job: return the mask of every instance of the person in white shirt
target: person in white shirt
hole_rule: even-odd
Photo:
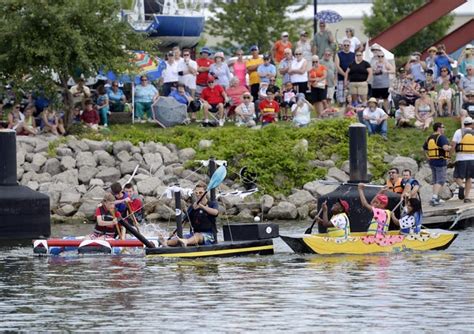
[[[162,78],[163,80],[162,95],[167,96],[170,94],[172,89],[176,89],[179,80],[178,69],[178,63],[175,59],[173,51],[167,53],[166,68],[163,72]]]
[[[387,123],[388,115],[382,109],[377,106],[377,100],[374,98],[370,98],[368,101],[368,105],[363,111],[363,122],[367,127],[369,135],[377,134],[381,134],[384,140],[387,140]]]
[[[354,52],[354,53],[361,48],[361,44],[360,40],[356,37],[353,35],[355,35],[354,28],[348,27],[345,31],[347,39],[349,39],[351,44],[350,48],[350,52]]]
[[[178,68],[179,82],[185,85],[186,89],[189,90],[191,97],[195,97],[196,86],[197,66],[196,61],[192,60],[190,56],[190,49],[183,49],[183,61],[178,62]]]
[[[458,129],[454,134],[451,143],[451,154],[456,153],[456,160],[454,174],[455,181],[459,187],[459,191],[458,195],[459,199],[464,200],[464,203],[471,203],[472,201],[469,196],[472,185],[472,178],[474,178],[474,120],[470,117],[466,117],[463,121],[464,128]],[[465,181],[463,185],[463,180]]]
[[[305,95],[302,93],[297,93],[297,103],[292,105],[291,109],[293,117],[293,124],[299,127],[306,127],[310,122],[310,112],[313,108],[309,102],[305,99]]]

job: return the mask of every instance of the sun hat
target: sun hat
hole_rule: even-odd
[[[338,201],[343,208],[345,212],[345,213],[349,213],[350,207],[348,202],[344,200],[340,199],[338,199]]]
[[[474,91],[469,91],[464,95],[469,96],[474,96]]]
[[[463,122],[464,125],[469,125],[473,124],[473,120],[472,118],[468,116],[468,117],[465,118]]]
[[[433,51],[437,52],[439,50],[435,47],[433,46],[429,48],[428,51],[429,52]]]
[[[289,33],[285,31],[286,32],[282,32],[281,36],[284,37],[288,37],[289,35]]]
[[[367,101],[367,103],[371,103],[372,102],[377,104],[378,102],[376,98],[372,97]]]
[[[211,53],[211,52],[209,48],[208,47],[205,47],[201,48],[200,54],[205,53],[207,53],[209,56]]]
[[[219,57],[223,59],[223,60],[225,59],[224,54],[223,52],[216,52],[214,55],[214,59]]]
[[[381,48],[379,44],[375,43],[370,47],[370,50],[377,50],[381,51]]]

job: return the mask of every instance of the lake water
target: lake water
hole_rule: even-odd
[[[463,230],[448,250],[419,253],[406,253],[364,256],[340,256],[296,255],[279,239],[275,240],[276,252],[275,256],[256,256],[237,258],[194,260],[169,260],[128,256],[62,257],[34,257],[31,246],[0,248],[0,331],[73,331],[194,332],[198,333],[221,332],[353,332],[474,332],[473,312],[474,298],[473,250],[474,227]],[[53,235],[84,234],[91,230],[91,225],[53,227]],[[280,234],[298,233],[306,230],[307,223],[284,223],[280,225]]]

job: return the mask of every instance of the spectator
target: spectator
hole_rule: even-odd
[[[388,113],[390,113],[390,109],[388,97],[389,97],[390,81],[390,74],[395,74],[394,67],[385,59],[385,55],[381,52],[376,55],[377,59],[374,63],[373,70],[372,96],[377,99],[383,99],[384,110]]]
[[[452,79],[451,72],[449,68],[443,66],[440,70],[440,74],[437,79],[437,83],[438,85],[442,85],[446,80],[450,82],[452,81]]]
[[[438,105],[438,116],[453,116],[452,109],[452,101],[455,94],[454,90],[450,87],[450,84],[448,80],[445,80],[442,85],[441,89],[438,92],[438,97],[437,101]],[[446,105],[446,113],[444,112],[444,108]],[[420,92],[421,94],[421,89]]]
[[[38,134],[38,130],[36,126],[36,121],[34,116],[35,106],[31,105],[25,108],[23,126],[23,134],[26,135],[33,136]]]
[[[401,127],[410,127],[412,126],[412,122],[415,118],[415,111],[413,106],[408,106],[405,100],[400,100],[399,103],[399,109],[396,111],[395,116],[396,122],[396,126]]]
[[[187,49],[183,49],[183,60],[178,63],[178,68],[179,82],[184,84],[185,88],[190,91],[190,95],[194,100],[196,89],[196,82],[197,70],[198,66],[196,61],[192,60],[190,56],[191,56],[190,49],[185,48]]]
[[[448,140],[444,134],[445,126],[439,122],[433,123],[433,129],[434,133],[428,137],[423,146],[423,148],[428,158],[432,174],[432,180],[433,190],[432,198],[430,201],[430,205],[435,206],[440,205],[440,201],[438,196],[439,192],[446,181],[447,169],[447,161],[449,158],[449,152],[451,148]]]
[[[249,72],[249,77],[250,91],[255,101],[258,99],[258,95],[260,88],[260,78],[257,71],[259,65],[263,64],[263,59],[259,55],[259,50],[258,46],[254,45],[250,49],[252,56],[246,63],[246,67],[248,74]]]
[[[292,105],[296,103],[296,93],[291,82],[287,82],[282,93],[282,101],[280,105],[282,109],[282,118],[283,120],[287,120],[290,114],[289,110],[290,111],[292,107]]]
[[[54,110],[49,107],[45,109],[44,108],[42,115],[42,131],[45,132],[49,132],[55,135],[61,135],[65,133],[65,130],[62,124],[60,123],[59,118],[57,114]]]
[[[276,81],[276,77],[271,77],[270,80],[267,90],[272,90],[274,94],[274,98],[276,102],[280,104],[282,100],[281,97],[280,87],[277,86]]]
[[[201,94],[201,98],[203,102],[204,108],[204,126],[207,126],[209,123],[209,112],[213,113],[218,113],[218,117],[219,126],[223,127],[224,123],[224,103],[227,102],[228,98],[224,90],[220,85],[216,85],[214,77],[210,76],[208,78],[208,87],[204,88]]]
[[[236,107],[235,111],[237,120],[237,126],[241,126],[244,125],[248,127],[252,127],[256,125],[255,120],[256,115],[255,112],[255,106],[252,100],[251,94],[248,91],[243,93],[241,101],[243,101]]]
[[[229,99],[229,107],[227,115],[233,117],[236,107],[241,104],[241,100],[242,94],[249,91],[246,87],[239,84],[239,80],[238,78],[234,76],[230,81],[230,86],[226,89],[226,93]]]
[[[285,85],[289,82],[291,83],[291,78],[289,73],[290,69],[292,63],[294,58],[293,59],[292,50],[290,49],[285,49],[284,52],[284,57],[280,63],[278,68],[279,72],[282,76],[282,84]]]
[[[419,85],[423,87],[426,80],[425,72],[426,68],[426,63],[420,60],[420,56],[416,53],[415,53],[410,56],[410,60],[409,61],[406,65],[406,72],[411,73],[414,79]]]
[[[85,108],[81,116],[81,119],[86,126],[86,127],[90,128],[94,130],[98,130],[99,120],[99,116],[97,110],[93,107],[93,103],[91,99],[87,99],[85,102]]]
[[[408,74],[406,77],[406,79],[403,84],[402,89],[402,95],[409,105],[414,105],[417,99],[421,96],[419,92],[420,88],[419,84],[415,82],[412,75]]]
[[[220,86],[226,90],[229,85],[231,74],[228,65],[224,61],[224,52],[216,52],[214,56],[214,64],[211,64],[209,71],[210,75],[214,77],[216,84]]]
[[[427,69],[425,73],[426,77],[426,80],[424,84],[424,87],[431,96],[432,98],[437,99],[436,85],[437,85],[435,80],[434,79],[434,74],[433,70],[429,69]]]
[[[390,93],[395,106],[395,110],[399,108],[399,104],[398,106],[399,101],[403,99],[406,102],[404,94],[404,88],[407,82],[406,76],[406,72],[404,67],[401,67],[398,72],[398,75],[393,82],[389,90]]]
[[[196,112],[199,111],[200,107],[200,103],[194,100],[192,96],[185,90],[185,85],[182,83],[178,83],[177,88],[177,90],[173,90],[170,94],[171,95],[168,96],[173,98],[178,102],[187,106],[187,112],[192,114],[191,115],[191,122],[195,122],[196,120]]]
[[[175,56],[173,51],[169,51],[167,55],[165,63],[166,67],[163,72],[162,77],[163,82],[162,91],[163,96],[169,96],[172,90],[176,88],[179,80],[179,76],[178,61],[175,60]]]
[[[333,35],[330,31],[326,29],[326,23],[323,21],[319,21],[319,31],[314,35],[313,40],[313,54],[317,54],[320,59],[323,59],[324,53],[330,51],[331,55],[335,49],[335,40]]]
[[[246,66],[245,62],[243,58],[243,53],[242,49],[238,49],[236,52],[237,59],[235,61],[232,65],[231,70],[233,72],[234,76],[238,78],[239,80],[239,85],[247,87],[246,76],[247,73]]]
[[[126,97],[122,89],[119,88],[119,84],[118,81],[113,81],[111,87],[107,92],[109,103],[111,113],[112,112],[123,112],[125,108],[126,98]]]
[[[305,58],[303,58],[303,54],[301,49],[295,49],[295,58],[292,62],[289,71],[291,83],[293,84],[294,89],[297,93],[302,92],[300,93],[305,93],[308,89],[308,81],[307,66],[307,62]]]
[[[270,55],[266,54],[263,57],[263,59],[264,63],[258,66],[257,71],[258,74],[260,79],[260,83],[265,83],[269,84],[271,78],[275,78],[277,73],[276,74],[276,69],[275,65],[271,64],[270,61]]]
[[[17,134],[19,134],[23,132],[24,122],[25,117],[22,112],[21,114],[20,108],[21,110],[21,105],[19,104],[15,104],[12,110],[8,115],[8,129],[10,129],[15,130]]]
[[[474,91],[470,91],[466,93],[467,102],[464,102],[462,106],[461,117],[461,123],[463,126],[463,122],[466,117],[469,117],[474,118]]]
[[[278,102],[274,101],[274,94],[273,92],[269,90],[266,95],[268,97],[259,103],[259,108],[261,117],[262,125],[265,125],[279,121],[278,120],[279,107]]]
[[[297,93],[297,103],[292,105],[291,109],[293,118],[293,124],[299,127],[305,127],[311,122],[311,117],[310,113],[312,108],[311,104],[305,99],[305,95],[302,93]]]
[[[362,52],[357,51],[355,61],[349,65],[346,71],[345,76],[345,86],[349,86],[350,93],[354,102],[360,101],[363,105],[367,102],[368,88],[368,82],[372,77],[372,69],[369,63],[362,58]]]
[[[467,66],[469,65],[474,66],[474,56],[473,54],[474,50],[474,46],[470,44],[468,44],[462,52],[458,59],[458,72],[464,76],[467,76]]]
[[[285,49],[292,49],[292,44],[289,40],[289,36],[288,32],[283,32],[281,35],[281,39],[275,42],[273,46],[271,51],[272,57],[276,64],[280,63],[284,57],[284,53]]]
[[[420,90],[421,97],[415,101],[415,119],[416,117],[415,126],[424,131],[428,129],[433,121],[433,118],[436,112],[433,101],[427,93],[426,89],[422,88]]]
[[[141,121],[146,113],[149,120],[153,119],[152,110],[152,104],[159,98],[159,94],[157,89],[151,84],[149,84],[148,78],[142,75],[140,79],[141,83],[135,87],[135,107],[134,105],[135,113],[135,117],[137,121]]]
[[[326,67],[327,71],[326,79],[327,85],[327,95],[325,100],[323,100],[323,108],[325,109],[332,104],[333,99],[335,90],[336,82],[336,66],[332,58],[332,53],[331,49],[327,48],[324,53],[323,58],[319,60],[320,64]]]
[[[402,178],[401,178],[399,173],[399,169],[395,167],[392,167],[388,172],[388,178],[386,181],[386,188],[390,191],[401,195],[404,189],[402,183]]]
[[[82,108],[83,106],[84,108],[84,103],[85,99],[89,98],[91,95],[90,89],[85,85],[85,81],[84,78],[80,78],[77,83],[77,84],[72,86],[70,89],[70,93],[72,94],[73,98],[73,104],[76,105],[80,104]]]
[[[99,95],[98,96],[96,106],[96,110],[97,108],[100,118],[100,124],[107,128],[108,124],[108,115],[110,114],[109,105],[109,99],[105,88],[102,84],[101,86],[99,86],[97,91]]]
[[[433,74],[433,79],[436,79],[437,77],[438,69],[435,61],[437,52],[438,51],[436,47],[432,46],[433,47],[430,47],[428,51],[429,55],[426,57],[425,62],[426,66],[426,70],[431,70]]]
[[[467,74],[466,76],[462,78],[461,82],[459,84],[459,88],[463,95],[463,99],[466,103],[468,99],[467,96],[467,92],[470,92],[474,91],[474,65],[468,64],[466,67]]]
[[[356,51],[361,51],[361,44],[360,40],[356,37],[355,36],[354,28],[349,27],[345,29],[346,37],[350,42],[350,52],[357,53]]]
[[[440,76],[442,68],[446,67],[450,73],[452,70],[451,64],[455,62],[454,60],[447,55],[444,44],[440,44],[436,47],[438,51],[435,59],[435,63],[438,69],[437,77],[438,76]]]
[[[300,34],[300,38],[297,42],[296,45],[296,49],[300,49],[302,52],[303,58],[306,59],[307,68],[306,69],[308,72],[311,68],[312,54],[312,47],[311,43],[308,39],[308,33],[305,31],[301,31]]]
[[[368,101],[368,106],[364,109],[362,114],[363,118],[363,122],[366,126],[370,136],[377,133],[381,134],[381,135],[384,140],[388,140],[387,137],[387,122],[388,116],[382,109],[377,107],[377,100],[374,98],[370,98]]]
[[[341,105],[345,102],[346,98],[345,93],[345,78],[346,72],[350,64],[355,61],[355,53],[350,51],[350,39],[343,39],[343,46],[342,50],[338,52],[335,58],[335,63],[337,71],[337,100]]]
[[[454,174],[455,180],[459,187],[458,197],[466,203],[471,203],[472,201],[469,196],[472,185],[472,179],[474,176],[474,120],[470,117],[466,117],[463,121],[464,128],[458,129],[454,134],[451,143],[451,150],[456,152],[456,160]],[[463,179],[465,183],[463,184]]]
[[[196,92],[201,95],[202,90],[208,86],[207,84],[209,73],[209,69],[214,60],[208,59],[211,54],[210,49],[206,47],[203,47],[200,52],[200,57],[196,61],[198,67],[197,70],[198,73],[196,79]]]
[[[321,116],[323,109],[323,102],[327,97],[327,89],[326,91],[327,83],[326,79],[327,75],[327,70],[325,66],[319,63],[319,58],[316,54],[312,58],[312,68],[309,72],[309,80],[311,92],[311,99],[316,111],[318,116]]]

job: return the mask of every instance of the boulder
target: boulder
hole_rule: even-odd
[[[39,184],[46,183],[51,181],[51,175],[48,173],[40,173],[38,174],[34,174],[31,179],[33,181],[35,181],[39,183]]]
[[[186,148],[179,151],[178,154],[179,161],[184,162],[194,159],[196,152],[193,148]]]
[[[268,213],[267,216],[268,219],[285,220],[291,220],[296,219],[297,215],[298,217],[298,212],[295,205],[292,203],[283,201],[278,204],[278,205],[271,208]]]
[[[157,194],[156,191],[158,187],[163,185],[162,181],[158,178],[154,177],[150,177],[138,182],[137,185],[138,192],[143,195],[149,196],[153,196]]]
[[[84,166],[79,169],[78,176],[79,181],[84,184],[89,184],[92,178],[93,178],[97,175],[99,171],[97,168],[89,166]]]
[[[97,166],[97,162],[95,156],[96,155],[91,152],[79,152],[76,156],[76,164],[77,168],[80,168],[86,166],[92,167],[96,167]]]
[[[59,157],[71,156],[72,157],[74,155],[71,149],[67,147],[63,146],[60,146],[56,148],[56,155]]]
[[[32,169],[36,172],[38,172],[40,171],[42,166],[46,163],[47,159],[44,155],[40,153],[35,153],[37,154],[34,154],[31,164]]]
[[[144,162],[143,156],[139,153],[133,153],[132,156],[134,160],[138,163],[140,163],[140,164]]]
[[[102,200],[106,192],[101,186],[94,186],[96,187],[92,187],[83,197],[83,201],[85,199],[94,200],[96,204]]]
[[[50,199],[50,206],[51,210],[57,208],[61,195],[62,192],[70,188],[69,184],[58,182],[60,183],[53,183],[49,185],[47,191],[41,191],[44,193],[48,195]]]
[[[23,168],[17,167],[17,181],[20,181],[22,179],[24,172],[25,172]]]
[[[165,205],[160,203],[155,208],[155,213],[157,214],[156,219],[159,220],[167,221],[174,220],[175,218],[175,211],[169,207]]]
[[[67,217],[71,216],[76,212],[76,208],[73,205],[69,204],[64,204],[66,205],[62,205],[57,211],[57,214],[61,216],[65,216]]]
[[[126,162],[132,159],[132,158],[129,152],[125,151],[120,151],[116,156],[116,157],[121,163]]]
[[[104,186],[104,182],[100,179],[99,179],[94,178],[89,181],[89,186],[95,186],[102,187]]]
[[[74,191],[70,190],[67,190],[62,192],[60,197],[59,204],[61,205],[66,204],[70,204],[72,205],[80,202],[81,198],[81,195],[78,193]]]
[[[274,198],[271,196],[267,194],[266,194],[262,196],[260,200],[260,206],[263,212],[264,213],[266,214],[272,208],[274,204]]]
[[[309,191],[305,190],[297,190],[296,192],[288,197],[288,201],[293,204],[297,207],[313,202],[317,201],[316,200]]]
[[[29,188],[35,191],[37,191],[39,188],[39,183],[35,181],[30,181],[25,185]]]
[[[331,192],[335,190],[339,185],[336,184],[332,185],[328,185],[320,184],[322,183],[315,181],[311,181],[313,182],[306,183],[303,188],[306,190],[310,191],[311,194],[316,198],[318,198]]]
[[[113,154],[116,156],[119,152],[124,151],[130,152],[133,146],[131,142],[127,141],[118,141],[114,143],[113,144]]]
[[[130,174],[130,176],[133,172],[138,163],[135,161],[126,161],[121,163],[120,163],[119,167],[122,175]],[[126,151],[121,151],[124,152]]]
[[[306,204],[297,208],[298,216],[298,218],[302,220],[307,218],[310,210],[308,205]]]
[[[36,153],[43,153],[48,151],[49,147],[49,142],[45,141],[39,140],[36,145],[34,151]]]
[[[349,175],[350,173],[350,164],[349,160],[345,160],[342,164],[340,168],[340,170],[341,170],[347,174]]]
[[[24,149],[20,147],[17,151],[16,160],[17,162],[17,166],[22,166],[25,161],[26,153],[28,153]]]
[[[84,142],[80,140],[75,139],[71,139],[67,144],[75,153],[77,153],[90,150],[89,149],[89,146]]]
[[[75,169],[71,169],[73,170],[68,170],[61,173],[53,176],[52,179],[53,182],[61,182],[69,185],[69,186],[73,185],[77,185],[79,184],[78,179],[78,171]]]
[[[46,161],[44,166],[43,171],[50,174],[51,175],[55,175],[60,173],[61,171],[61,165],[60,161],[56,158],[51,158]]]
[[[328,171],[327,176],[330,177],[331,177],[341,182],[345,182],[349,181],[349,176],[344,172],[336,167],[331,167]]]
[[[121,177],[121,173],[120,172],[117,168],[113,167],[107,167],[95,175],[95,179],[96,178],[100,179],[106,183],[109,182],[115,182]]]
[[[81,141],[87,145],[88,145],[90,151],[93,152],[102,150],[107,151],[111,145],[111,143],[107,141],[98,141],[86,139],[84,139]]]
[[[416,174],[414,174],[416,179],[420,182],[424,181],[425,182],[430,183],[432,178],[432,174],[431,169],[428,164],[423,164]]]
[[[399,169],[400,173],[405,169],[410,169],[413,175],[415,175],[418,171],[418,166],[417,162],[413,159],[408,157],[398,156],[391,161],[390,166],[391,167],[395,167]]]
[[[115,160],[108,152],[101,150],[99,151],[94,152],[94,155],[97,163],[102,166],[113,167],[115,166]],[[125,151],[120,151],[123,152],[128,153]]]
[[[153,173],[160,167],[163,165],[163,159],[160,153],[145,153],[143,156],[143,158],[146,164],[148,165],[152,172]]]
[[[238,213],[237,218],[242,221],[244,221],[253,222],[254,218],[254,216],[251,211],[250,209],[245,208]]]
[[[62,170],[67,170],[74,169],[76,166],[76,159],[75,159],[71,156],[63,156],[61,159],[61,163],[60,163]]]
[[[83,202],[77,211],[78,213],[82,213],[89,220],[94,220],[95,216],[95,212],[98,206],[98,201],[96,200],[90,200],[88,199]]]

